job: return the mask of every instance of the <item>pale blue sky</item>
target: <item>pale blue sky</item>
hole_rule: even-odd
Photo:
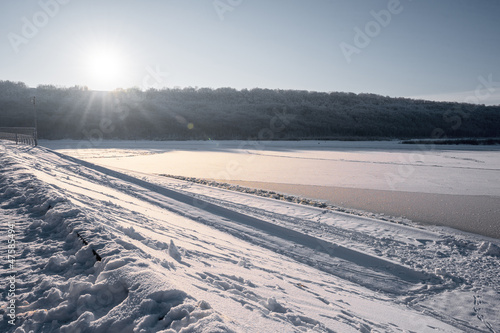
[[[121,87],[199,87],[270,88],[373,93],[398,97],[422,97],[434,99],[478,102],[482,104],[500,104],[500,0],[376,0],[372,1],[350,0],[46,0],[35,1],[3,0],[0,4],[0,80],[22,81],[33,87],[39,84],[52,84],[60,86],[87,85],[90,89],[105,90]],[[383,10],[391,16],[382,16],[383,24],[377,22],[371,11],[379,13]],[[364,37],[356,36],[356,27],[365,33],[368,26],[369,45]],[[345,44],[358,49],[345,57]]]

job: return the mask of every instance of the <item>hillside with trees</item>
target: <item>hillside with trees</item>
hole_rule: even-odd
[[[50,85],[41,85],[36,88],[29,88],[23,82],[0,81],[0,127],[13,126],[33,126],[34,107],[30,100],[35,95],[38,118],[39,138],[46,139],[128,139],[166,140],[215,139],[219,140],[234,139],[286,140],[329,139],[354,140],[369,139],[456,138],[479,138],[500,137],[500,106],[490,106],[384,97],[379,95],[336,92],[321,92],[290,90],[250,89],[238,90],[230,88],[172,88],[142,91],[136,88],[106,92],[91,91],[84,87],[61,88]]]

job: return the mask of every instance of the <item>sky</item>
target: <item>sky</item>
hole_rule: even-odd
[[[500,103],[500,1],[492,0],[237,0],[1,0],[0,5],[0,80],[22,81],[32,88],[46,83],[62,87],[78,85],[94,90],[112,90],[116,88],[211,87],[289,89],[332,92],[372,93],[386,96],[419,98],[495,105]]]

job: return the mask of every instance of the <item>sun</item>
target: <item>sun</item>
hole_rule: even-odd
[[[112,90],[126,85],[126,67],[125,54],[117,49],[110,46],[103,46],[90,49],[86,54],[86,76],[88,77],[89,87],[94,90]]]

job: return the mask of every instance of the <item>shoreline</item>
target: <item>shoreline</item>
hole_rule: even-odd
[[[232,180],[216,180],[230,184],[272,191],[324,201],[337,206],[398,217],[405,217],[417,223],[450,227],[464,231],[500,239],[500,197],[483,195],[461,195],[426,193],[364,189],[329,186],[308,185]]]

